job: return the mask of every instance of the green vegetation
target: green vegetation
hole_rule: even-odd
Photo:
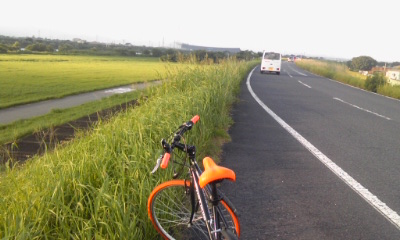
[[[350,71],[348,67],[344,64],[335,62],[323,61],[311,60],[309,59],[296,62],[298,66],[306,70],[316,74],[322,76],[342,82],[356,87],[374,92],[386,96],[395,98],[400,99],[400,86],[392,86],[386,83],[386,77],[380,74],[375,74],[371,76],[367,77],[357,72]]]
[[[168,50],[167,50],[165,54],[160,57],[161,61],[166,62],[189,62],[194,60],[200,62],[214,63],[218,63],[221,61],[225,61],[229,55],[228,53],[220,52],[208,52],[204,50],[198,50],[194,51],[190,54],[186,54],[176,50],[170,49]],[[239,53],[236,57],[241,60],[243,59],[239,58]]]
[[[251,51],[242,51],[236,54],[233,54],[226,51],[217,52],[201,50],[190,51],[188,50],[159,47],[136,46],[129,43],[119,44],[111,43],[90,42],[80,39],[67,40],[47,39],[31,37],[22,38],[10,37],[0,35],[0,53],[25,54],[40,54],[71,55],[104,56],[116,56],[133,57],[137,56],[144,57],[152,57],[159,58],[163,61],[174,62],[179,62],[184,57],[191,57],[191,55],[195,55],[198,61],[202,61],[206,58],[210,61],[217,63],[221,60],[234,56],[239,60],[251,60],[263,53],[255,53]]]
[[[376,93],[380,87],[385,85],[386,81],[385,77],[383,74],[379,73],[375,73],[371,76],[368,76],[365,82],[365,88],[370,91]]]
[[[2,44],[0,44],[0,53],[7,53],[7,49],[8,49],[6,45]]]
[[[161,74],[166,71],[165,64],[154,58],[135,58],[113,57],[67,56],[45,55],[0,55],[0,85],[5,87],[0,88],[0,108],[4,108],[15,105],[55,98],[65,97],[64,96],[122,85],[159,79]]]
[[[368,56],[361,56],[359,57],[355,57],[350,61],[347,64],[350,69],[354,71],[358,71],[360,70],[365,71],[369,71],[370,70],[377,65],[378,62],[374,59]]]
[[[30,37],[15,37],[1,36],[0,34],[0,53],[29,54],[33,53],[35,54],[39,53],[73,55],[120,56],[128,56],[132,57],[137,56],[144,56],[149,57],[153,48],[142,46],[135,46],[129,43],[123,44],[92,42],[88,42],[84,40],[80,39],[67,40],[49,39]]]
[[[377,92],[385,96],[389,96],[393,98],[400,99],[400,86],[392,86],[388,84],[386,84],[382,86],[379,86]]]
[[[16,140],[26,135],[66,123],[102,110],[134,100],[139,98],[142,93],[143,92],[137,91],[127,93],[114,95],[104,99],[87,103],[76,107],[65,109],[54,109],[48,114],[33,118],[16,121],[10,124],[0,125],[0,144],[17,141]]]
[[[149,173],[154,165],[160,149],[160,139],[167,136],[179,125],[196,114],[200,114],[201,120],[186,137],[186,141],[197,146],[200,160],[206,155],[216,156],[215,137],[221,137],[221,129],[226,129],[232,122],[229,114],[229,110],[239,89],[239,84],[246,74],[258,61],[252,64],[241,62],[230,61],[210,66],[195,65],[183,69],[171,68],[164,77],[166,80],[161,86],[148,90],[148,100],[142,99],[140,106],[120,114],[108,122],[96,126],[90,133],[77,138],[62,148],[38,158],[33,159],[20,168],[8,169],[0,178],[0,236],[6,239],[144,239],[157,239],[157,234],[148,219],[146,209],[147,197],[156,184],[171,177],[171,171],[160,171],[152,177]]]
[[[358,73],[350,71],[346,65],[341,63],[334,62],[328,61],[320,61],[308,59],[304,59],[301,61],[296,61],[296,65],[306,70],[316,74],[322,76],[332,79],[354,86],[361,88],[364,88],[364,84],[366,77]]]

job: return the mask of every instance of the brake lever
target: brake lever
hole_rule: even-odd
[[[160,166],[162,158],[163,158],[163,154],[161,154],[157,160],[156,165],[152,171],[151,170],[151,174],[153,174],[157,171]]]

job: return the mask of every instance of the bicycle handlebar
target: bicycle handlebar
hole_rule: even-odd
[[[169,161],[170,157],[170,153],[166,152],[163,157],[161,165],[161,168],[165,169],[166,168],[167,168]]]
[[[200,119],[199,115],[195,115],[191,120],[193,124],[197,124],[195,123]]]
[[[180,130],[176,132],[174,138],[174,139],[170,146],[163,138],[162,143],[165,152],[164,155],[162,159],[161,168],[165,169],[168,165],[170,157],[170,155],[172,151],[177,144],[179,144],[181,137],[184,133],[192,128],[194,124],[196,124],[200,118],[199,115],[195,115],[191,120],[183,124],[179,127]]]

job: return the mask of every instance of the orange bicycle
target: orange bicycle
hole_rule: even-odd
[[[153,190],[148,199],[148,214],[155,228],[164,239],[209,239],[213,240],[228,239],[237,239],[240,235],[240,226],[237,211],[229,200],[222,192],[217,190],[217,183],[225,179],[235,181],[236,177],[232,170],[217,165],[211,158],[207,157],[203,159],[203,164],[205,169],[203,173],[195,160],[196,149],[195,146],[184,144],[180,142],[185,132],[192,129],[193,125],[199,120],[199,116],[197,115],[189,121],[181,125],[170,137],[170,143],[164,139],[162,139],[163,154],[157,159],[157,163],[152,172],[153,174],[160,167],[164,169],[168,166],[169,160],[176,165],[180,165],[180,171],[176,172],[174,168],[174,179],[163,183],[159,185]],[[185,155],[184,159],[180,161],[172,157],[174,149],[177,149]],[[187,171],[187,176],[183,179],[177,179],[182,173],[185,168]]]

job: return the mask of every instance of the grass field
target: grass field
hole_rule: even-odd
[[[168,71],[164,78],[168,80],[158,87],[153,88],[146,94],[148,98],[141,101],[140,106],[121,113],[106,123],[97,126],[91,131],[75,139],[64,147],[28,162],[19,168],[7,169],[0,176],[0,236],[5,239],[158,239],[159,237],[148,218],[146,208],[147,198],[153,188],[160,182],[171,178],[171,167],[166,171],[159,170],[154,176],[149,174],[160,151],[160,139],[168,136],[176,127],[196,114],[200,114],[200,121],[185,138],[187,142],[196,145],[198,160],[207,155],[217,158],[220,148],[215,139],[228,139],[226,130],[232,122],[230,115],[230,109],[239,91],[239,85],[249,71],[257,62],[249,63],[230,61],[212,66],[193,66],[189,68]]]
[[[0,55],[0,108],[5,108],[10,106],[54,98],[59,98],[68,95],[132,83],[159,79],[166,69],[166,64],[159,61],[158,58],[134,58],[112,57],[80,56],[38,55]]]

